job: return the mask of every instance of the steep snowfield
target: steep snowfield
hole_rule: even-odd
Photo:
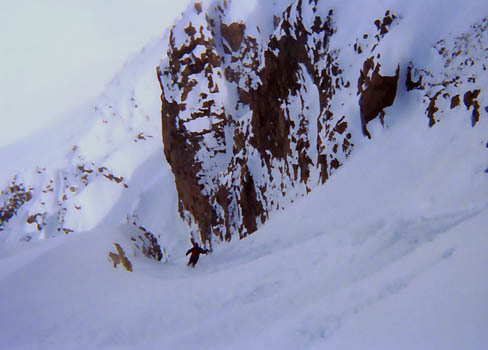
[[[78,349],[126,349],[156,348],[189,349],[316,349],[482,349],[488,342],[486,331],[488,324],[488,283],[484,277],[488,259],[485,250],[488,240],[484,229],[488,223],[488,177],[484,170],[488,163],[486,136],[488,122],[485,117],[475,129],[454,116],[436,129],[419,129],[415,117],[387,130],[379,130],[376,142],[365,145],[334,177],[329,184],[297,202],[290,209],[276,214],[255,234],[243,240],[217,246],[212,255],[202,257],[195,270],[186,268],[185,246],[165,264],[144,259],[129,248],[130,225],[96,230],[17,247],[16,251],[5,252],[0,261],[0,312],[0,348]],[[130,274],[119,267],[114,270],[107,257],[115,241],[124,246],[135,270]],[[461,157],[464,166],[452,166]],[[416,134],[408,134],[410,128],[417,130]]]
[[[172,242],[186,240],[187,233],[176,213],[177,202],[173,176],[165,163],[161,142],[161,134],[159,86],[155,76],[155,67],[166,46],[167,34],[158,40],[154,40],[144,47],[141,52],[130,59],[122,71],[109,82],[101,96],[67,114],[63,120],[53,123],[35,135],[0,149],[2,168],[0,174],[0,206],[3,211],[12,196],[10,187],[22,186],[31,198],[18,208],[10,219],[0,225],[0,242],[10,245],[20,241],[36,241],[68,233],[89,230],[99,225],[114,225],[134,221],[161,236],[168,232],[168,237],[163,239],[171,250]],[[160,204],[149,207],[146,202]]]
[[[488,281],[486,277],[488,234],[488,120],[483,109],[477,126],[472,128],[465,106],[443,112],[442,121],[429,129],[421,94],[406,96],[404,86],[398,90],[398,100],[388,110],[387,129],[376,120],[368,125],[374,140],[359,139],[353,153],[325,184],[283,210],[274,211],[267,222],[248,238],[215,245],[212,255],[202,256],[195,269],[186,267],[189,230],[178,217],[174,179],[161,150],[159,89],[154,69],[166,47],[160,40],[147,46],[108,86],[105,94],[36,138],[0,150],[2,186],[9,183],[15,173],[26,186],[34,186],[32,197],[0,232],[0,349],[409,349],[484,349],[488,344]],[[133,219],[157,234],[166,254],[161,262],[144,258],[131,239],[137,230],[131,223]],[[121,244],[133,266],[131,274],[119,266],[115,270],[107,254],[115,252],[114,243]],[[41,231],[25,220],[39,211],[44,213]],[[470,27],[459,24],[470,15],[463,9],[455,27],[456,34]],[[476,71],[477,84],[483,87],[488,83],[486,72]],[[75,229],[67,235],[56,231],[56,226]],[[393,53],[403,45],[390,41]],[[61,223],[57,214],[68,208]],[[471,1],[470,8],[480,8],[479,2]],[[427,35],[433,38],[441,29],[437,28]],[[406,15],[410,28],[416,22]]]

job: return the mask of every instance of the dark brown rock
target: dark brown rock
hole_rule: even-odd
[[[422,88],[422,76],[419,77],[417,81],[413,81],[412,78],[412,68],[410,65],[407,69],[407,76],[405,84],[406,84],[407,90],[408,91],[409,91]]]
[[[379,72],[380,64],[375,65],[373,56],[365,61],[358,80],[358,94],[361,94],[359,101],[363,134],[369,138],[372,138],[366,127],[368,123],[379,115],[383,125],[384,123],[384,119],[385,113],[383,109],[393,104],[396,96],[398,81],[400,73],[400,68],[398,65],[395,76],[382,76]],[[368,74],[372,71],[371,76]]]
[[[229,25],[222,23],[221,26],[221,33],[223,38],[228,42],[231,47],[232,51],[238,51],[240,47],[244,37],[244,33],[246,26],[242,23],[233,23]]]
[[[456,96],[453,96],[451,100],[450,109],[453,109],[460,105],[460,96],[458,95],[454,95]]]
[[[479,111],[481,106],[477,100],[478,97],[481,91],[480,89],[477,89],[473,91],[467,91],[464,95],[464,96],[463,100],[465,105],[468,110],[472,107],[473,107],[472,118],[472,124],[473,128],[476,125],[480,118],[480,113]]]
[[[197,14],[200,14],[202,12],[202,8],[201,3],[196,2],[194,5],[195,8],[197,12]]]
[[[478,96],[480,92],[480,90],[478,89],[473,91],[468,91],[464,94],[463,101],[465,105],[468,110],[473,106],[474,102]]]
[[[197,174],[200,169],[200,165],[194,162],[195,154],[199,146],[195,143],[188,143],[181,126],[178,121],[178,115],[180,111],[179,105],[173,102],[167,101],[164,97],[164,91],[163,89],[162,100],[162,109],[163,113],[162,124],[162,134],[165,156],[175,175],[175,182],[178,194],[179,205],[178,206],[180,213],[183,217],[183,210],[188,210],[193,216],[197,222],[203,242],[210,241],[211,228],[216,222],[216,217],[214,209],[210,206],[208,198],[201,193],[201,189],[198,180]],[[158,70],[158,75],[162,73]]]
[[[436,107],[436,102],[438,98],[441,94],[443,90],[441,88],[435,95],[430,98],[430,101],[428,106],[426,110],[427,115],[429,119],[429,127],[431,127],[435,125],[436,124],[435,113],[439,110],[437,106]]]
[[[249,169],[245,166],[242,171],[241,178],[242,187],[241,188],[240,205],[242,209],[243,223],[248,233],[254,233],[257,229],[257,220],[262,214],[264,209],[261,203],[257,200],[257,196],[254,181]],[[246,234],[240,234],[240,238],[244,238]]]

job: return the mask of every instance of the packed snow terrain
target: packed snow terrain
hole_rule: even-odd
[[[211,256],[203,256],[194,270],[186,268],[183,245],[179,254],[163,265],[128,252],[135,271],[129,273],[119,267],[115,271],[106,256],[116,242],[130,248],[130,225],[94,230],[21,246],[1,258],[0,322],[2,331],[0,346],[5,349],[26,348],[64,349],[85,348],[138,349],[152,347],[180,349],[287,349],[306,348],[329,349],[482,349],[487,343],[488,307],[486,301],[488,283],[484,277],[488,260],[485,252],[488,241],[484,228],[488,222],[487,180],[483,168],[487,161],[487,149],[477,141],[486,127],[473,129],[461,120],[454,120],[436,131],[426,129],[417,137],[399,140],[405,129],[394,127],[350,160],[326,187],[319,189],[290,208],[273,216],[257,233],[243,240],[217,246]],[[463,154],[469,167],[452,167],[452,159]],[[359,171],[374,159],[377,166],[370,172]],[[432,166],[431,157],[440,154],[442,158]],[[420,158],[416,152],[419,147],[425,150]],[[432,131],[438,135],[425,138]]]
[[[361,24],[351,15],[352,6],[318,0],[318,11],[326,17],[333,6],[335,34],[329,44],[352,55],[334,56],[344,70],[343,79],[355,86],[366,55],[358,54],[356,38],[366,53],[376,43],[367,41],[360,26],[390,10],[400,18],[381,43],[381,73],[390,78],[401,63],[395,102],[386,108],[385,127],[375,118],[366,126],[371,139],[364,133],[356,91],[343,86],[330,99],[331,110],[345,109],[354,148],[340,156],[340,164],[322,183],[320,170],[312,169],[308,181],[282,183],[294,190],[285,197],[270,184],[266,195],[280,204],[266,212],[267,217],[243,240],[236,233],[229,242],[213,241],[211,254],[201,257],[195,269],[187,268],[185,252],[198,229],[188,210],[182,210],[182,196],[175,186],[175,170],[166,162],[161,143],[161,91],[156,76],[156,66],[164,67],[170,33],[150,43],[108,84],[104,94],[35,137],[1,149],[0,296],[0,349],[454,349],[485,349],[488,345],[488,282],[486,278],[488,235],[488,111],[487,86],[488,8],[481,2],[469,0],[463,9],[447,4],[428,34],[425,25],[436,3],[388,1],[365,7]],[[258,3],[241,4],[229,1],[228,17],[237,22],[247,13],[249,28],[255,19],[261,26],[261,36],[272,35],[274,27],[263,14],[285,12],[315,1],[278,1],[262,10],[262,17],[252,16]],[[313,79],[300,67],[304,84],[286,106],[290,118],[305,116],[298,97],[314,103]],[[232,144],[227,144],[226,153],[214,159],[199,151],[204,184],[232,155]],[[108,253],[121,257],[114,244],[121,246],[132,266],[132,273],[113,263]],[[176,29],[186,27],[201,6],[191,4]],[[200,118],[185,120],[190,134],[209,125]],[[259,147],[247,142],[238,153],[252,159]],[[315,140],[318,132],[300,130],[298,136]],[[216,100],[225,110],[237,96]],[[240,122],[246,123],[253,114],[243,106]],[[259,173],[259,163],[249,164],[254,179]],[[231,182],[236,180],[224,171],[217,177]],[[343,122],[342,115],[336,114],[331,129]],[[346,144],[344,131],[334,135]],[[213,1],[202,9],[212,14]],[[424,36],[425,42],[414,46],[417,37]],[[415,73],[407,80],[407,66]],[[206,146],[217,147],[208,136]],[[317,113],[320,107],[313,105],[310,113]],[[355,29],[350,38],[346,28]],[[458,95],[460,105],[452,106]],[[232,139],[229,129],[224,138]]]

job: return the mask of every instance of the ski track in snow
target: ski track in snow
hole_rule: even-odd
[[[412,281],[456,254],[456,247],[434,248],[437,237],[444,235],[459,235],[464,223],[481,216],[487,219],[486,203],[480,206],[434,216],[367,225],[358,241],[356,235],[326,232],[312,234],[304,241],[297,235],[285,237],[270,246],[268,239],[257,238],[242,241],[225,250],[220,247],[210,257],[202,257],[195,271],[185,267],[186,259],[181,258],[162,266],[136,257],[134,277],[121,270],[114,272],[102,255],[120,234],[97,232],[79,235],[72,240],[60,238],[64,243],[51,242],[52,248],[39,253],[32,249],[24,252],[26,259],[2,260],[2,266],[18,266],[20,260],[24,265],[8,277],[2,276],[2,284],[11,286],[0,291],[0,300],[10,300],[9,306],[2,304],[0,325],[11,332],[0,343],[0,347],[9,348],[17,343],[29,324],[31,341],[44,349],[64,343],[67,349],[80,347],[101,348],[118,345],[122,348],[135,348],[151,344],[179,348],[225,349],[266,348],[266,344],[275,348],[308,348],[323,345],[354,316],[406,289]],[[29,310],[26,316],[30,321],[8,317],[10,308],[16,312],[20,309]],[[251,256],[256,244],[264,248],[257,255]],[[58,282],[52,285],[39,284],[42,280]],[[10,293],[19,293],[23,299],[18,301]],[[62,261],[62,270],[51,270]],[[88,283],[82,288],[77,277]],[[102,310],[111,310],[108,319]],[[279,232],[268,232],[277,238]],[[100,319],[90,320],[95,313]],[[76,277],[68,275],[77,270]],[[87,264],[87,257],[95,259]],[[58,299],[60,305],[52,309]],[[92,247],[92,241],[97,242],[97,247]],[[10,322],[19,322],[15,328]],[[102,283],[100,277],[108,279]]]
[[[289,280],[285,282],[280,278],[268,278],[273,274],[268,274],[261,284],[238,296],[227,305],[234,305],[240,302],[246,304],[257,295],[267,298],[278,295],[281,299],[289,301],[295,310],[291,319],[285,320],[283,328],[277,327],[282,333],[288,322],[301,324],[296,330],[297,346],[302,346],[303,338],[308,338],[312,341],[327,340],[348,318],[406,288],[411,280],[454,254],[454,248],[448,249],[438,256],[434,256],[411,270],[380,283],[373,289],[366,292],[360,286],[381,270],[390,266],[424,244],[430,242],[438,235],[444,233],[477,215],[484,209],[472,209],[430,218],[413,219],[395,223],[391,236],[375,230],[365,230],[364,234],[368,236],[368,240],[373,240],[379,236],[383,239],[378,250],[371,250],[365,241],[361,243],[354,242],[355,250],[350,246],[345,246],[339,242],[330,242],[330,237],[317,238],[308,242],[299,242],[295,245],[278,248],[287,250],[278,259],[283,262],[281,268],[287,272]],[[297,259],[289,256],[295,254],[303,256],[306,251],[306,259]],[[334,247],[323,252],[322,246]],[[287,285],[286,292],[280,292],[283,285]],[[364,251],[368,253],[363,257],[356,257]],[[290,287],[294,280],[298,288]],[[288,261],[300,263],[298,265],[288,264]],[[342,300],[344,296],[349,296],[349,300]],[[271,317],[268,322],[274,322],[275,318]],[[309,291],[301,296],[303,290]],[[319,305],[321,312],[316,312]]]
[[[159,135],[160,102],[154,69],[147,62],[157,63],[166,44],[154,42],[108,85],[107,93],[89,106],[88,119],[74,118],[85,110],[74,112],[72,119],[29,142],[12,146],[1,153],[8,164],[1,175],[3,183],[11,180],[9,171],[55,162],[61,170],[75,168],[66,152],[79,140],[85,142],[86,161],[108,162],[125,177],[129,188],[114,190],[114,198],[92,191],[93,215],[105,212],[98,220],[80,215],[80,226],[90,230],[26,243],[17,240],[25,234],[25,217],[15,218],[5,243],[0,246],[0,349],[358,349],[481,349],[487,344],[488,286],[485,277],[488,214],[487,169],[488,162],[486,113],[474,129],[455,112],[446,113],[446,118],[432,129],[427,128],[423,106],[404,112],[415,98],[400,89],[385,130],[376,121],[368,125],[375,141],[362,140],[353,154],[326,184],[283,211],[273,212],[268,222],[244,240],[215,245],[212,255],[201,256],[195,270],[186,267],[189,229],[177,216],[177,196],[169,166],[164,162]],[[130,212],[160,236],[169,253],[165,264],[146,259],[130,243],[135,226],[121,223]],[[123,246],[135,270],[131,273],[113,267],[107,256],[116,241]],[[154,137],[136,144],[140,130]],[[113,121],[118,126],[107,130],[101,120]],[[41,158],[28,152],[39,143]],[[115,151],[107,156],[101,148]],[[416,23],[407,16],[406,23]]]

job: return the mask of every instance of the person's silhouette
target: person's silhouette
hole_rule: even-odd
[[[190,258],[187,264],[188,266],[195,267],[196,264],[199,258],[199,255],[202,254],[208,254],[209,251],[206,249],[202,249],[198,244],[191,242],[193,243],[193,247],[186,252],[186,255],[191,254]]]

